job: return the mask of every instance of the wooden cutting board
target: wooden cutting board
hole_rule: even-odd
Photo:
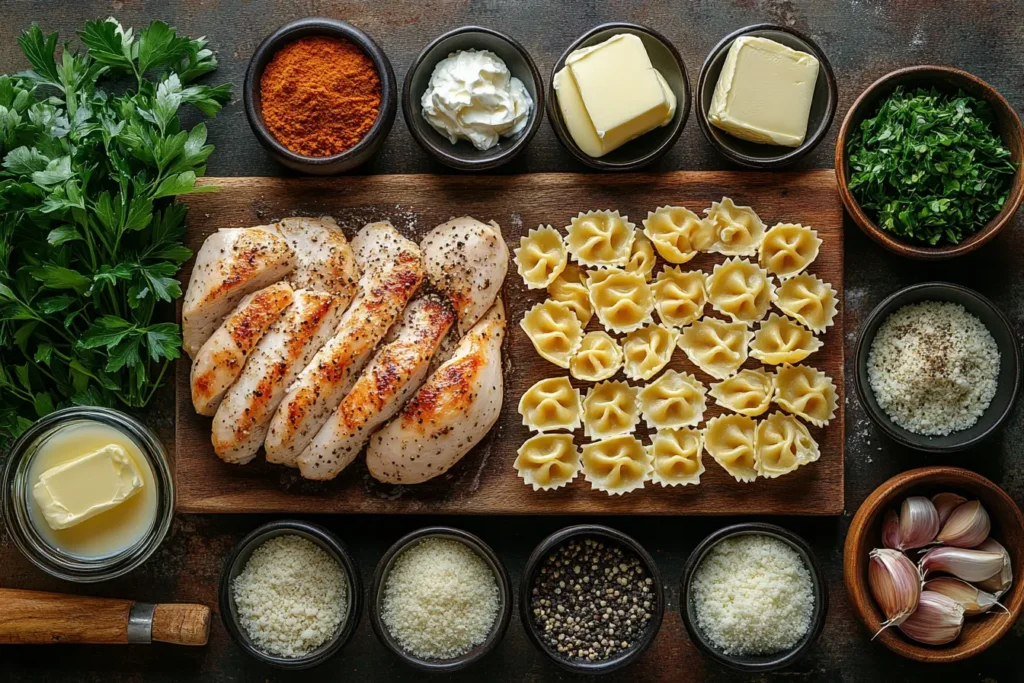
[[[521,482],[513,468],[516,451],[529,434],[516,410],[520,395],[538,379],[567,373],[539,357],[518,324],[525,310],[545,297],[543,292],[526,290],[512,263],[504,287],[509,323],[505,347],[505,396],[501,417],[489,435],[445,476],[419,486],[388,486],[372,480],[360,458],[333,482],[306,482],[290,469],[265,464],[261,456],[247,466],[227,465],[214,456],[210,443],[211,418],[196,415],[191,407],[188,360],[177,362],[176,476],[179,511],[193,513],[283,512],[300,513],[591,514],[840,514],[843,509],[844,450],[843,311],[824,337],[825,346],[806,361],[831,375],[840,391],[838,414],[827,428],[810,430],[821,446],[821,460],[781,478],[740,485],[705,453],[701,485],[665,488],[655,485],[620,497],[592,490],[581,476],[563,490],[537,493]],[[619,209],[639,227],[649,211],[664,204],[681,204],[698,212],[724,195],[755,209],[769,227],[782,220],[813,226],[825,243],[811,270],[836,288],[842,303],[843,267],[842,211],[832,170],[800,173],[678,172],[660,174],[476,176],[393,175],[320,179],[210,178],[204,182],[220,185],[222,192],[189,196],[188,246],[196,251],[209,234],[220,228],[253,226],[291,215],[332,215],[350,235],[368,222],[387,219],[413,240],[453,216],[468,215],[500,224],[510,251],[518,246],[520,236],[541,223],[564,227],[577,212],[593,209]],[[669,367],[693,372],[707,384],[714,380],[697,369],[677,350]],[[702,254],[682,268],[710,270],[723,256]],[[722,412],[710,397],[706,419]],[[182,271],[182,283],[188,283],[192,263]],[[572,380],[585,391],[588,385]]]

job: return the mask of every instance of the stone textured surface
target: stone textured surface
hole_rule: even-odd
[[[1024,73],[1019,50],[1024,41],[1024,4],[1018,2],[935,3],[928,0],[894,2],[755,0],[696,3],[657,1],[564,2],[483,0],[437,2],[391,1],[196,0],[35,2],[0,2],[0,73],[25,68],[14,39],[33,19],[68,38],[86,19],[115,15],[129,26],[163,18],[190,35],[208,35],[223,62],[214,79],[240,85],[250,53],[264,36],[282,23],[302,16],[321,15],[348,20],[370,33],[389,54],[399,80],[419,50],[438,33],[472,22],[507,31],[528,47],[544,73],[574,36],[603,21],[629,20],[657,27],[677,44],[694,83],[706,52],[726,33],[751,23],[772,22],[795,26],[819,42],[832,61],[842,94],[836,121],[827,140],[797,167],[830,168],[837,124],[857,94],[876,78],[901,65],[941,62],[967,69],[995,85],[1019,110],[1024,103]],[[1021,410],[1019,406],[1002,434],[971,452],[941,459],[914,453],[889,442],[869,422],[851,389],[847,396],[847,512],[839,518],[775,520],[809,539],[828,573],[832,608],[822,637],[812,654],[789,671],[757,680],[871,681],[876,680],[1021,680],[1014,662],[1024,642],[1024,623],[1018,624],[995,648],[968,662],[938,669],[903,660],[872,643],[848,605],[841,579],[841,544],[851,514],[872,489],[897,471],[932,463],[966,465],[1001,483],[1018,502],[1024,502]],[[365,616],[351,644],[330,662],[311,672],[285,674],[257,665],[234,646],[216,618],[209,648],[191,650],[161,646],[122,648],[4,648],[0,681],[51,681],[412,680],[417,678],[376,641]],[[216,602],[216,583],[224,555],[243,534],[270,518],[243,516],[180,516],[158,555],[128,578],[96,586],[78,587],[48,578],[27,564],[0,530],[0,585],[166,601]],[[1003,236],[974,255],[949,264],[911,264],[876,248],[846,221],[846,325],[847,376],[852,378],[852,356],[860,321],[886,294],[901,286],[930,279],[954,280],[990,296],[1022,329],[1024,299],[1013,278],[1024,266],[1019,220]],[[668,588],[669,608],[655,646],[626,674],[632,680],[748,680],[701,657],[684,636],[677,610],[679,573],[688,553],[707,533],[735,519],[596,519],[634,535],[654,553]],[[548,533],[577,520],[572,518],[502,519],[419,517],[398,518],[333,516],[316,519],[335,531],[353,550],[366,582],[387,546],[405,532],[431,523],[453,524],[482,535],[506,562],[515,582],[532,547]],[[210,140],[219,147],[208,166],[210,175],[267,175],[287,173],[268,159],[250,133],[237,98],[211,125]],[[516,618],[505,640],[491,658],[451,680],[563,680],[569,678],[532,648]],[[446,173],[414,144],[400,116],[380,155],[358,173]],[[705,141],[692,117],[676,147],[651,170],[732,168]],[[505,171],[512,173],[585,170],[560,148],[546,123],[525,153]],[[166,391],[146,418],[171,439],[170,398]]]

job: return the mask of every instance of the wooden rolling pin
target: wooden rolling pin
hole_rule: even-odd
[[[197,604],[152,604],[133,601],[0,588],[0,644],[45,644],[66,643],[89,644],[147,644],[155,641],[188,646],[204,646],[208,641],[211,614],[208,606]]]

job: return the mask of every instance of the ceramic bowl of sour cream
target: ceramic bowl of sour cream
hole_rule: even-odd
[[[544,93],[540,74],[532,58],[522,45],[510,37],[494,30],[477,26],[465,26],[442,35],[425,47],[414,62],[405,78],[402,96],[403,113],[409,130],[419,145],[441,163],[460,170],[488,170],[507,163],[524,150],[539,128],[544,107]]]

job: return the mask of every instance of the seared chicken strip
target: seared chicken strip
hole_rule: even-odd
[[[405,238],[388,222],[368,224],[354,238],[352,248],[362,273],[359,294],[338,325],[338,333],[323,346],[289,390],[272,420],[265,444],[268,461],[292,466],[351,388],[359,372],[418,289],[424,277],[423,257],[418,246]]]
[[[293,270],[296,264],[295,254],[281,235],[272,226],[223,229],[207,237],[198,253],[182,307],[183,347],[190,357],[194,357],[200,348],[243,297],[280,280]]]
[[[407,307],[402,320],[396,327],[393,341],[383,346],[360,375],[353,387],[310,444],[297,459],[303,478],[321,480],[332,479],[353,461],[366,444],[375,429],[393,416],[419,387],[427,375],[430,360],[455,320],[455,315],[447,301],[436,295],[426,295],[415,300]]]
[[[326,216],[321,218],[295,217],[283,219],[274,226],[285,238],[297,257],[297,265],[290,278],[294,288],[333,293],[341,299],[344,308],[357,293],[359,277],[358,267],[348,241],[334,219]]]
[[[504,308],[500,298],[480,321],[461,340],[453,356],[436,370],[396,417],[372,437],[367,452],[367,465],[372,476],[385,483],[400,484],[421,483],[446,472],[478,443],[498,419],[503,399],[503,382],[501,362],[501,347],[505,330]]]
[[[420,241],[427,264],[427,275],[432,285],[446,295],[452,303],[458,316],[458,333],[465,334],[491,307],[499,293],[507,272],[509,257],[508,249],[501,234],[500,227],[493,223],[489,225],[470,217],[460,217],[435,227]]]
[[[191,369],[191,384],[193,405],[198,414],[213,416],[225,393],[241,373],[247,356],[281,314],[293,302],[293,290],[287,282],[279,282],[247,296],[198,351]]]
[[[264,441],[273,414],[290,385],[316,352],[333,333],[345,310],[340,298],[327,293],[299,290],[294,293],[294,302],[271,327],[248,359],[238,380],[228,391],[213,420],[212,441],[217,456],[230,463],[246,463],[254,457]]]

